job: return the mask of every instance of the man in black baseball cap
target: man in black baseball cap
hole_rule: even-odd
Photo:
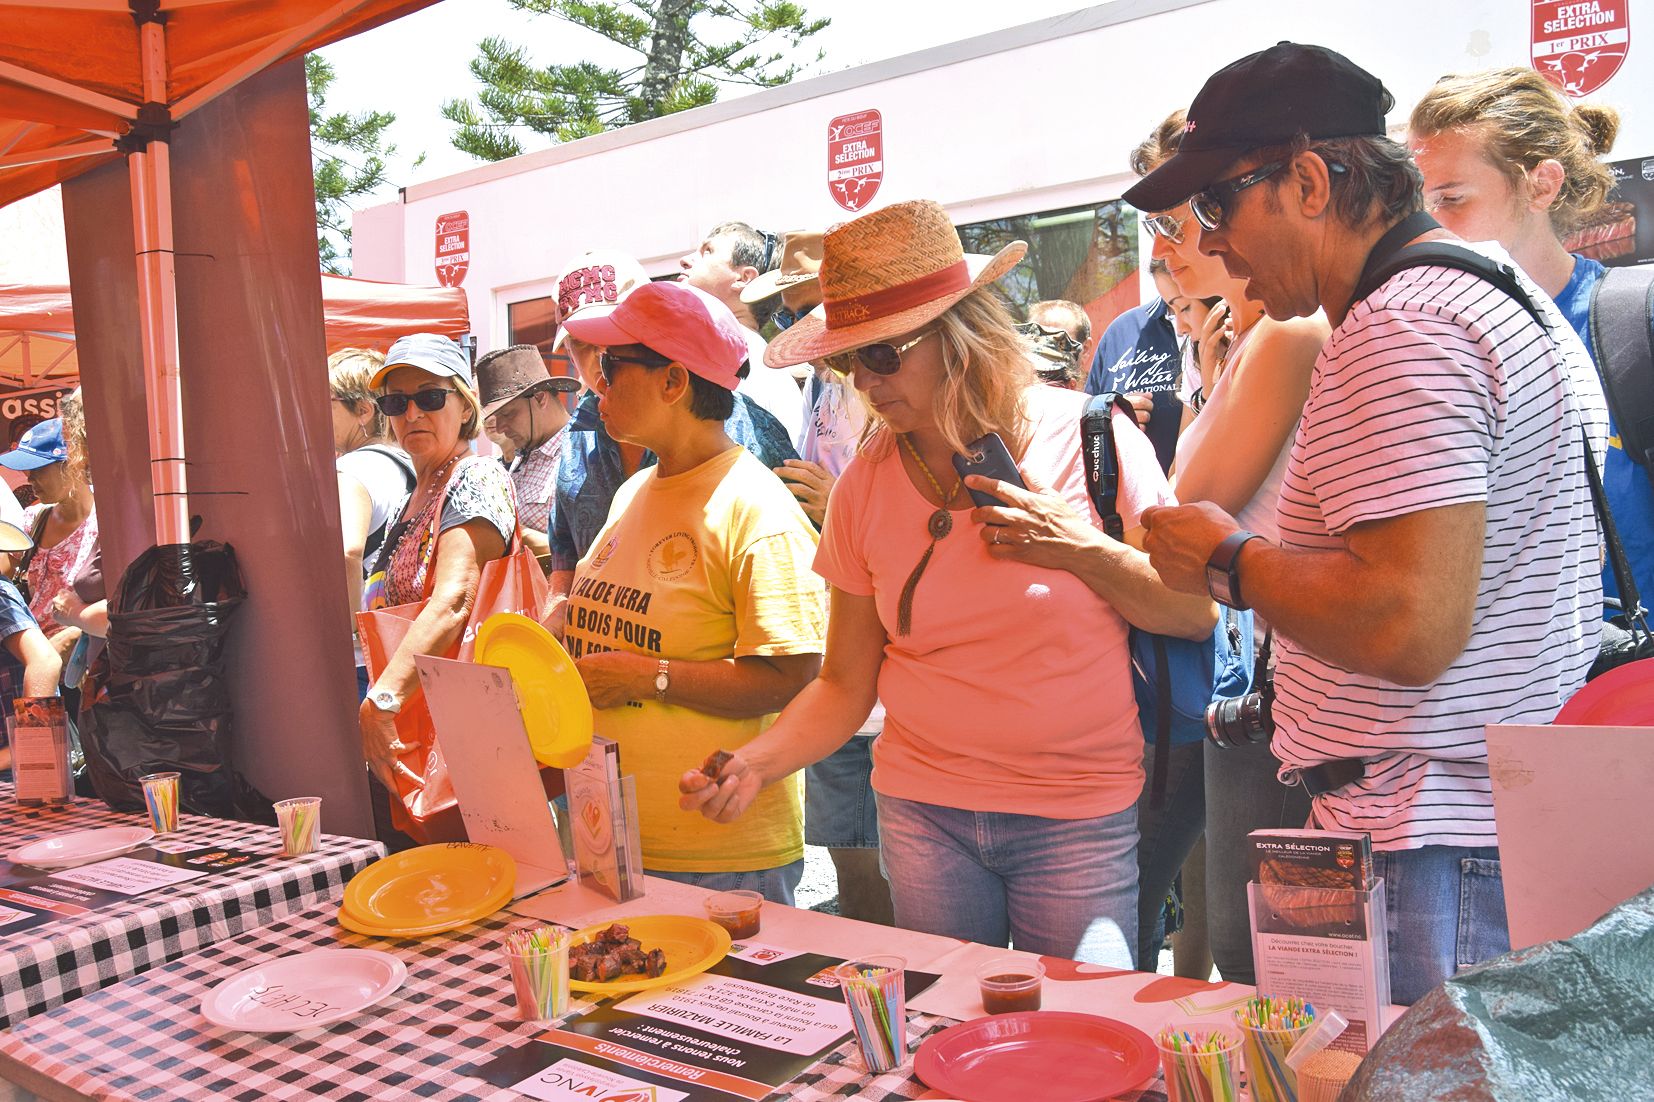
[[[1141,514],[1151,563],[1168,586],[1255,612],[1275,630],[1271,748],[1287,781],[1299,781],[1313,798],[1315,826],[1368,833],[1388,898],[1391,1001],[1409,1005],[1461,968],[1509,949],[1484,731],[1487,724],[1545,724],[1583,682],[1599,640],[1600,578],[1585,440],[1601,455],[1607,441],[1606,409],[1589,357],[1542,290],[1524,281],[1526,296],[1552,323],[1543,325],[1516,298],[1471,272],[1438,263],[1383,274],[1377,266],[1408,244],[1452,238],[1421,208],[1420,177],[1405,148],[1384,135],[1391,99],[1377,79],[1329,49],[1284,43],[1232,64],[1211,78],[1192,104],[1177,153],[1125,194],[1138,207],[1157,212],[1188,203],[1182,227],[1279,320],[1324,310],[1334,329],[1318,357],[1279,489],[1278,542],[1256,536],[1210,501],[1147,509]]]

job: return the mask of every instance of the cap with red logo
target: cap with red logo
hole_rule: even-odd
[[[642,344],[654,352],[680,363],[694,374],[733,392],[739,383],[739,370],[748,357],[748,344],[741,325],[727,306],[699,289],[678,282],[646,282],[622,297],[616,305],[585,306],[566,319],[565,328],[576,339],[599,346]]]
[[[592,250],[579,256],[558,276],[555,287],[559,328],[553,340],[552,353],[560,352],[567,330],[561,326],[576,312],[590,307],[614,304],[632,288],[648,282],[648,275],[636,259],[617,250]]]

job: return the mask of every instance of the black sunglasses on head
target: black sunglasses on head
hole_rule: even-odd
[[[395,392],[379,395],[374,398],[374,402],[382,413],[389,417],[400,417],[406,414],[410,402],[426,413],[436,413],[444,407],[450,394],[459,393],[456,388],[431,387],[418,390],[411,394]]]
[[[848,376],[858,365],[877,375],[884,376],[894,375],[901,368],[903,355],[931,335],[935,329],[926,329],[907,342],[899,346],[886,342],[867,344],[853,350],[825,358],[823,362],[832,370]]]

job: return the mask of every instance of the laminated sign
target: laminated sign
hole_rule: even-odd
[[[435,225],[435,272],[441,285],[447,287],[461,286],[469,265],[469,214],[463,210],[438,216]]]
[[[1604,86],[1619,71],[1629,47],[1629,0],[1533,0],[1531,56],[1534,67],[1572,97],[1586,97]]]
[[[882,154],[882,120],[879,110],[867,110],[833,118],[828,125],[828,182],[830,194],[836,203],[847,211],[857,212],[869,205],[879,189],[884,173]]]

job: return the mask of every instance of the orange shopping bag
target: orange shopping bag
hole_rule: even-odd
[[[393,718],[400,739],[411,748],[399,759],[421,780],[417,784],[397,774],[391,807],[393,826],[424,844],[467,840],[463,822],[423,693],[417,690]],[[497,612],[513,612],[538,620],[547,592],[545,576],[533,554],[524,547],[519,533],[513,541],[516,551],[483,566],[475,603],[460,639],[443,657],[471,661],[478,627]],[[424,601],[356,613],[364,657],[371,679],[377,679],[425,605]],[[549,798],[563,792],[560,771],[543,766],[540,773]]]

